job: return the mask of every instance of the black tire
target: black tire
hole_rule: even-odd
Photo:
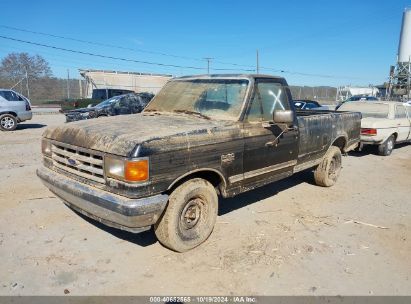
[[[159,221],[154,225],[155,233],[160,243],[172,250],[179,252],[184,252],[193,248],[204,242],[210,235],[214,227],[217,216],[218,208],[218,199],[216,191],[212,184],[205,180],[200,178],[196,178],[187,181],[176,188],[169,197],[168,206]]]
[[[15,116],[11,114],[4,114],[0,115],[0,129],[3,131],[12,131],[16,129],[17,125],[17,120]]]
[[[315,183],[320,186],[327,187],[333,186],[336,182],[340,173],[341,169],[342,158],[340,149],[335,146],[331,146],[323,158],[322,162],[318,166],[314,172]]]
[[[384,156],[388,156],[391,154],[395,144],[395,139],[394,135],[391,135],[386,141],[378,146],[378,154]]]

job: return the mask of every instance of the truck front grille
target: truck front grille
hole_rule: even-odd
[[[62,143],[52,142],[52,158],[54,166],[60,169],[79,176],[88,179],[101,183],[105,183],[103,164],[103,154],[95,151],[74,146],[69,145]]]

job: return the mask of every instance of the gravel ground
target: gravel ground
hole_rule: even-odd
[[[45,127],[64,123],[63,115],[35,115],[32,121],[20,125],[16,132],[0,132],[0,256],[1,260],[0,295],[62,295],[66,293],[73,295],[207,295],[411,295],[411,199],[411,145],[400,145],[389,158],[378,156],[373,149],[360,153],[351,154],[343,158],[343,169],[338,183],[333,188],[322,188],[314,185],[312,175],[306,172],[231,199],[221,199],[219,215],[215,229],[208,241],[192,251],[180,254],[169,251],[158,243],[152,231],[136,235],[109,228],[80,216],[68,208],[43,186],[34,173],[40,165],[40,137]]]

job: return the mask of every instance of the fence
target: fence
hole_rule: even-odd
[[[60,101],[70,99],[77,99],[86,97],[86,89],[87,85],[86,81],[78,79],[70,79],[70,80],[58,78],[42,78],[29,81],[29,95],[27,92],[25,82],[22,82],[13,89],[17,91],[30,98],[30,99],[35,105],[47,101]],[[321,86],[317,87],[301,86],[289,86],[294,99],[307,99],[316,100],[323,104],[335,104],[337,89],[333,87],[329,87]],[[10,88],[18,82],[13,80],[0,78],[0,88]]]

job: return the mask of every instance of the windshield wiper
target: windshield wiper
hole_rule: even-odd
[[[182,113],[190,115],[196,115],[208,120],[210,120],[210,117],[207,116],[199,112],[187,110],[173,110],[173,112],[180,113]]]

